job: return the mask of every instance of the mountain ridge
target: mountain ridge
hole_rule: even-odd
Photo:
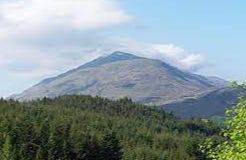
[[[160,60],[144,58],[128,53],[117,51],[107,56],[101,57],[55,77],[46,79],[20,94],[13,97],[12,98],[19,100],[31,100],[44,97],[54,97],[69,94],[88,94],[96,96],[101,96],[114,99],[125,97],[129,97],[138,102],[148,104],[160,105],[177,101],[177,99],[184,99],[197,96],[197,95],[209,92],[217,89],[213,82],[207,78],[203,76],[182,71]]]
[[[84,64],[76,68],[70,70],[57,76],[49,78],[47,78],[41,81],[41,83],[45,83],[46,82],[48,83],[52,81],[57,78],[59,78],[68,74],[76,70],[99,66],[104,64],[109,63],[126,60],[141,58],[144,59],[143,57],[136,56],[132,54],[127,53],[119,51],[116,51],[111,54],[106,56],[102,56]],[[117,58],[119,59],[116,59]]]

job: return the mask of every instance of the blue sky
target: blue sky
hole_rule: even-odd
[[[181,46],[193,51],[203,53],[212,67],[208,70],[200,71],[205,74],[217,74],[224,78],[232,80],[234,79],[241,80],[245,79],[244,68],[245,68],[246,46],[244,43],[246,34],[246,25],[245,18],[246,20],[245,8],[246,2],[241,0],[232,1],[214,0],[201,1],[191,0],[179,1],[181,0],[154,0],[156,1],[138,0],[133,1],[129,0],[124,1],[126,8],[128,8],[129,12],[136,16],[140,25],[143,25],[143,30],[136,30],[134,36],[141,40],[156,42],[172,43],[176,45]]]
[[[11,94],[20,92],[47,77],[54,76],[100,56],[107,54],[116,50],[120,50],[134,53],[151,58],[158,58],[171,64],[181,69],[205,75],[218,76],[230,80],[238,80],[243,81],[246,77],[244,73],[246,54],[246,46],[244,44],[246,21],[245,7],[246,2],[242,0],[229,1],[215,0],[200,1],[194,0],[120,0],[79,0],[75,1],[67,0],[9,0],[0,2],[0,45],[1,49],[0,58],[0,71],[3,76],[0,80],[0,96],[7,96]]]

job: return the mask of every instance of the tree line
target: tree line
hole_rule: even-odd
[[[132,102],[131,99],[125,98],[113,101],[104,98],[87,96],[63,96],[52,99],[46,98],[29,102],[22,102],[0,99],[0,160],[105,160],[119,160],[121,159],[130,160],[202,160],[209,159],[207,154],[200,150],[200,145],[208,138],[219,139],[220,128],[212,122],[208,120],[196,119],[181,119],[177,118],[171,113],[167,113],[156,107],[145,106]]]

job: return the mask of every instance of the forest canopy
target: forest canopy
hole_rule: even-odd
[[[46,98],[29,102],[19,102],[12,100],[0,100],[0,144],[1,160],[43,160],[47,159],[52,160],[58,159],[65,160],[101,160],[105,159],[110,160],[124,159],[129,160],[133,159],[140,160],[144,159],[179,160],[206,159],[207,155],[201,152],[199,146],[206,138],[211,137],[216,138],[221,129],[210,121],[206,121],[199,119],[190,119],[182,120],[169,113],[164,112],[163,110],[134,103],[128,98],[112,101],[104,98],[87,96],[63,96],[53,99]]]

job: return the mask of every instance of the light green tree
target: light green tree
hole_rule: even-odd
[[[212,159],[221,160],[246,160],[246,98],[241,98],[239,102],[236,107],[231,110],[227,111],[228,117],[229,115],[229,119],[227,122],[227,127],[223,132],[223,134],[222,134],[225,139],[216,146],[215,147],[210,147],[214,145],[212,141],[208,142],[206,147],[208,148],[212,148],[213,149],[209,149],[208,153],[210,158]]]
[[[3,144],[1,156],[0,155],[1,159],[2,160],[11,160],[12,159],[11,154],[11,145],[10,138],[11,137],[7,136],[4,144]]]

